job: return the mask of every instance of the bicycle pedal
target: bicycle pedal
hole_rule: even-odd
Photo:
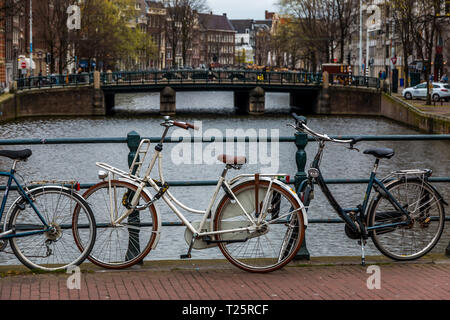
[[[183,255],[180,255],[180,259],[190,259],[191,258],[191,254],[187,254]]]

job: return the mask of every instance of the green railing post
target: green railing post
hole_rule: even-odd
[[[300,198],[301,196],[301,192],[300,187],[302,182],[307,179],[307,175],[305,172],[305,168],[307,159],[307,155],[305,149],[308,142],[308,137],[306,133],[295,132],[295,143],[297,147],[296,158],[297,170],[298,170],[295,176],[295,189]],[[306,233],[304,240],[294,260],[309,260],[310,256],[309,252],[306,246]]]
[[[130,260],[137,256],[140,252],[139,234],[139,230],[134,229],[129,229],[129,241],[128,250],[126,254],[126,259]],[[141,139],[140,135],[137,132],[133,131],[127,134],[127,145],[130,151],[128,155],[128,165],[130,169],[137,152]],[[133,225],[140,224],[140,218],[139,211],[135,210],[128,218],[128,224]],[[133,175],[135,172],[137,168],[133,168]],[[140,265],[144,262],[140,261]]]

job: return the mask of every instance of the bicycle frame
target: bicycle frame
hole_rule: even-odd
[[[407,219],[401,222],[374,226],[372,227],[364,227],[363,233],[365,232],[382,228],[391,227],[402,225],[407,225],[410,223],[411,219],[408,213],[398,202],[392,194],[388,191],[383,182],[376,178],[376,173],[380,159],[376,159],[374,167],[371,173],[367,187],[362,204],[355,208],[342,208],[334,197],[324,179],[320,170],[320,161],[324,146],[324,142],[319,142],[319,149],[311,165],[311,169],[316,169],[318,173],[317,177],[310,177],[301,184],[299,188],[301,190],[305,189],[305,184],[308,184],[305,194],[306,196],[304,200],[305,205],[308,207],[310,202],[310,195],[313,190],[313,179],[315,180],[330,204],[342,220],[355,232],[360,233],[359,228],[349,214],[360,213],[361,222],[366,220],[367,209],[372,189],[376,188],[375,185],[382,190],[383,193],[393,205],[405,215]]]
[[[24,237],[37,234],[41,234],[47,232],[51,230],[51,228],[42,216],[39,211],[35,206],[33,202],[29,197],[15,177],[14,175],[15,171],[15,166],[16,162],[15,161],[13,167],[10,172],[0,172],[0,176],[8,177],[8,180],[0,209],[0,222],[3,216],[6,205],[7,200],[12,183],[14,182],[18,189],[19,193],[26,202],[30,205],[41,221],[45,227],[44,229],[37,231],[33,231],[20,233],[16,233],[12,235],[13,230],[3,231],[5,232],[0,233],[0,239],[7,239],[17,237]]]
[[[214,192],[206,210],[199,210],[188,207],[182,203],[168,190],[163,193],[161,197],[169,207],[192,233],[198,237],[246,231],[250,232],[256,230],[257,224],[261,219],[260,215],[259,221],[252,218],[248,212],[246,212],[244,208],[232,191],[231,186],[234,182],[250,175],[241,175],[234,178],[229,182],[224,178],[229,168],[226,168],[220,177],[216,186]],[[133,174],[126,172],[103,163],[97,163],[96,165],[112,173],[133,181],[139,186],[130,204],[131,208],[127,210],[124,214],[113,221],[113,224],[119,224],[131,214],[135,210],[140,198],[140,194],[146,186],[150,185],[156,192],[160,192],[162,188],[159,186],[165,184],[162,166],[162,143],[167,132],[167,128],[160,142],[155,148],[155,151],[143,178]],[[225,188],[238,204],[247,218],[252,224],[251,226],[226,230],[201,232],[210,216],[210,230],[213,230],[213,219],[211,212],[221,188]],[[193,226],[176,206],[195,214],[202,214],[203,216],[198,229]],[[155,166],[157,161],[160,181],[156,181],[149,177]],[[286,174],[260,174],[261,177],[269,178],[273,181],[280,176],[286,176]],[[296,211],[295,210],[281,216],[276,219],[277,221],[290,215]],[[266,198],[270,191],[270,184],[266,194]],[[303,210],[303,206],[296,210]]]

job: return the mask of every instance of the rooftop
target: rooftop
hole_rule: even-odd
[[[235,31],[234,27],[233,26],[230,22],[226,15],[227,14],[219,15],[215,15],[211,13],[207,14],[201,13],[199,15],[199,22],[204,29],[211,30],[231,31]]]

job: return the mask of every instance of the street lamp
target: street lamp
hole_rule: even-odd
[[[362,40],[363,28],[362,23],[363,25],[363,13],[362,0],[360,0],[360,21],[359,40],[359,75],[363,74],[362,73]]]
[[[33,30],[32,26],[33,22],[32,11],[32,0],[30,0],[30,22],[29,20],[30,28],[30,67],[30,77],[34,76],[33,75],[33,36]]]

